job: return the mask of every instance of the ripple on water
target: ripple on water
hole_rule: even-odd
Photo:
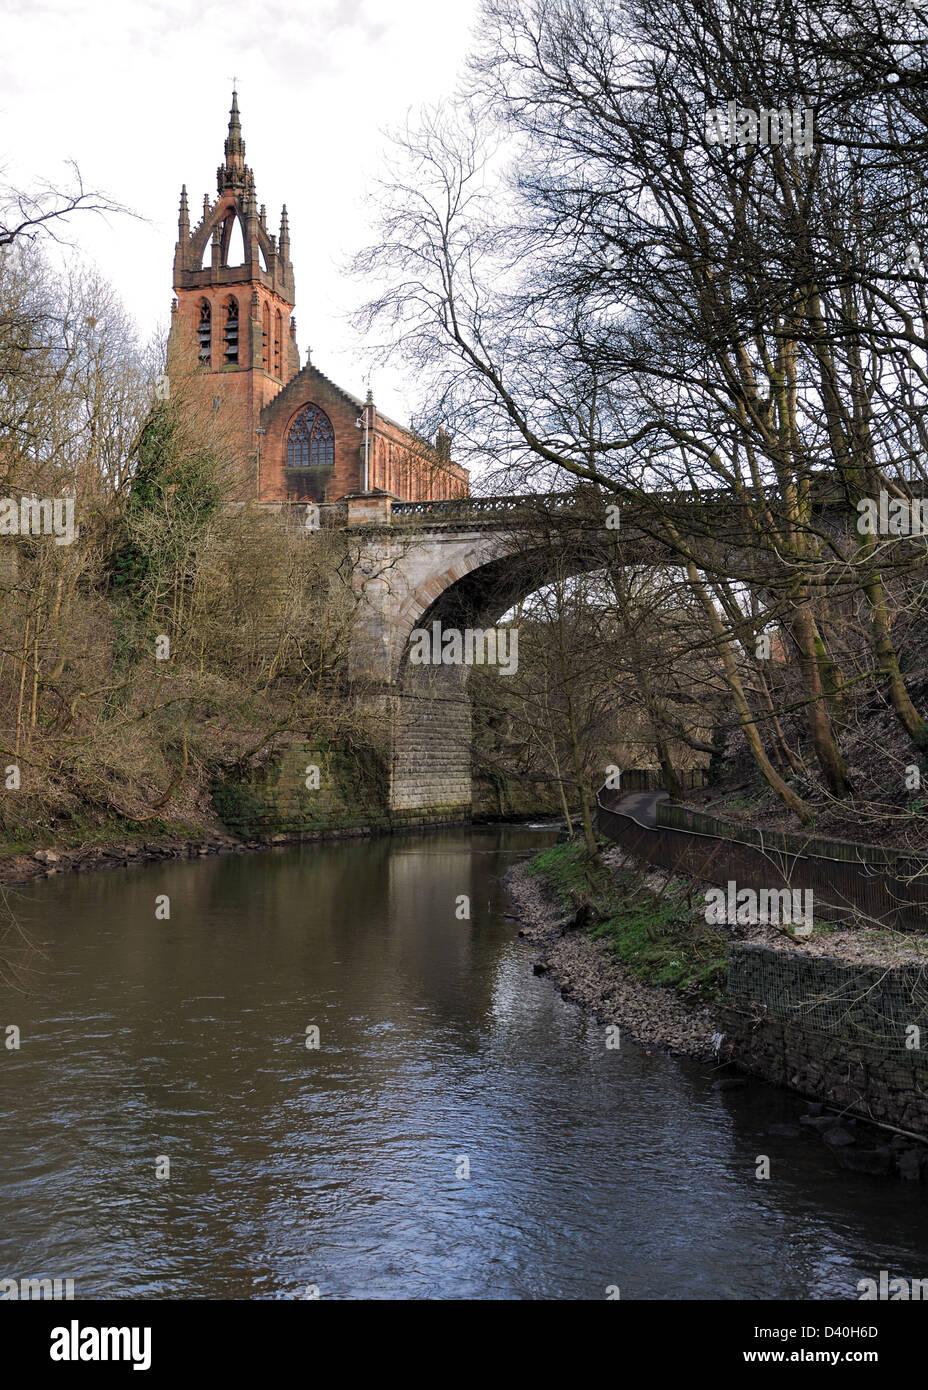
[[[607,1052],[597,1026],[533,973],[499,884],[513,853],[554,837],[510,827],[302,847],[281,854],[150,865],[115,875],[51,879],[22,890],[49,946],[32,994],[15,1001],[25,1045],[4,1062],[3,1133],[5,1183],[0,1200],[0,1274],[74,1277],[80,1297],[301,1298],[317,1283],[323,1297],[432,1298],[599,1298],[616,1282],[624,1298],[849,1298],[859,1279],[886,1267],[918,1278],[928,1227],[920,1192],[840,1173],[815,1143],[764,1136],[768,1123],[794,1116],[798,1102],[780,1093],[714,1092],[706,1070],[628,1045]],[[153,928],[150,903],[160,891],[172,895],[171,923]],[[753,1176],[758,1152],[771,1153],[775,1179],[761,1185]],[[462,891],[476,904],[473,922],[456,921],[452,906]],[[308,1024],[320,1027],[320,1049],[305,1047]],[[154,1176],[161,1156],[170,1158],[170,1178]]]

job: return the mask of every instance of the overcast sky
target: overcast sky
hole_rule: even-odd
[[[229,0],[192,4],[177,0],[0,0],[4,40],[0,54],[0,162],[9,181],[31,186],[41,179],[65,179],[64,160],[78,161],[85,184],[134,209],[145,221],[84,216],[73,220],[71,238],[81,254],[107,274],[145,338],[169,318],[180,187],[186,182],[192,225],[200,218],[204,191],[216,198],[216,166],[222,162],[233,76],[237,79],[247,162],[255,173],[257,201],[267,205],[269,231],[278,232],[281,204],[288,203],[301,363],[309,346],[316,365],[345,388],[363,395],[368,370],[345,316],[359,297],[359,287],[340,272],[346,256],[367,241],[362,197],[389,146],[383,129],[406,123],[407,112],[453,91],[468,46],[478,0]],[[380,408],[404,421],[415,403],[414,385],[381,370],[370,382]]]

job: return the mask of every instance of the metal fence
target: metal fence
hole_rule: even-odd
[[[542,513],[552,511],[571,510],[577,506],[577,495],[569,493],[540,493],[486,497],[470,495],[460,498],[411,501],[393,501],[390,513],[395,517],[414,516],[428,516],[438,520],[448,520],[475,515],[495,515],[515,512]]]
[[[723,886],[733,880],[738,888],[769,889],[812,889],[815,915],[825,919],[845,919],[859,915],[875,926],[906,930],[928,929],[928,863],[917,858],[897,860],[894,864],[844,859],[766,849],[728,837],[678,828],[645,826],[616,807],[627,788],[623,777],[623,791],[599,791],[597,821],[600,832],[643,860]]]
[[[665,784],[662,771],[654,769],[628,769],[621,772],[620,780],[621,790],[620,795],[630,792],[665,790]],[[683,790],[690,790],[708,785],[708,775],[706,769],[699,768],[691,770],[678,772],[677,777]]]

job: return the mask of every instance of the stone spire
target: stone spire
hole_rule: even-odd
[[[244,168],[245,145],[242,136],[240,117],[237,99],[237,92],[233,90],[228,133],[224,146],[226,167]]]
[[[290,235],[287,208],[285,203],[282,209],[282,213],[278,246],[280,258],[284,262],[289,262],[290,258]]]
[[[190,225],[186,186],[182,185],[179,216],[179,241],[184,242],[189,239],[190,233]]]
[[[221,195],[227,188],[240,189],[253,186],[253,176],[245,164],[245,144],[242,134],[237,97],[237,92],[233,90],[228,133],[224,146],[225,162],[217,172],[218,189]]]

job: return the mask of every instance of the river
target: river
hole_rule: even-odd
[[[3,1185],[0,1210],[0,1278],[73,1278],[76,1298],[603,1299],[616,1286],[622,1299],[854,1298],[862,1277],[927,1275],[928,1207],[921,1188],[844,1173],[816,1139],[767,1137],[768,1125],[795,1119],[802,1103],[764,1086],[718,1091],[710,1069],[623,1043],[608,1051],[601,1028],[533,973],[501,884],[507,866],[554,839],[551,831],[490,827],[327,843],[44,880],[7,892],[18,919],[40,947],[27,994],[4,992],[2,1024],[21,1028],[21,1048],[3,1051]],[[770,1180],[754,1177],[758,1154],[771,1157]]]

